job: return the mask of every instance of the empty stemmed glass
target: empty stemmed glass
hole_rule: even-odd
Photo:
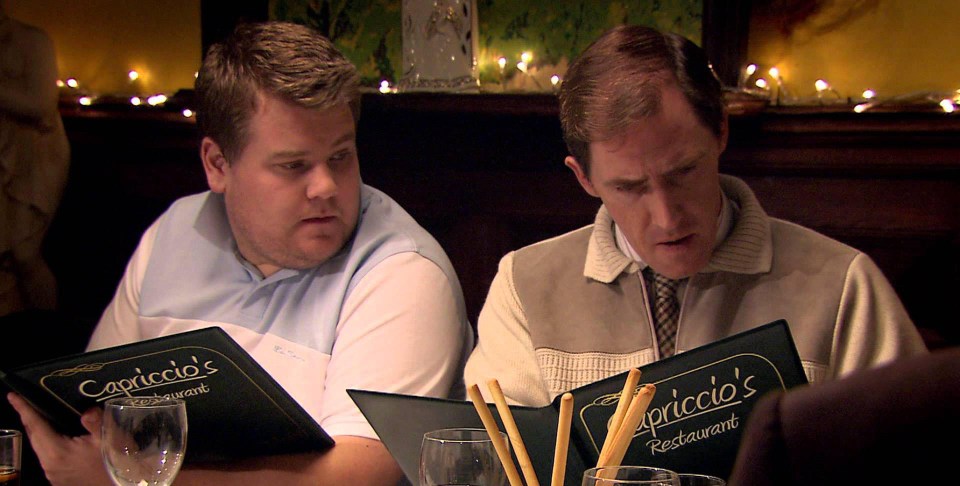
[[[610,466],[604,467],[590,468],[584,472],[582,486],[595,486],[634,485],[661,486],[680,486],[680,481],[676,472],[656,467],[638,466]]]
[[[680,473],[678,476],[680,480],[680,486],[726,486],[726,481],[718,477],[707,475],[687,473]]]
[[[507,476],[490,437],[485,429],[445,429],[427,432],[424,436],[421,447],[420,478],[420,486],[440,486],[455,485],[484,486],[508,486]],[[499,439],[508,447],[507,435],[501,432]]]
[[[108,400],[105,405],[101,436],[101,452],[108,473],[116,486],[168,486],[172,484],[183,462],[187,439],[187,419],[185,402],[180,399],[168,399],[156,397],[122,397]]]

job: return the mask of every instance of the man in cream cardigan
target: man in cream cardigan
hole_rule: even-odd
[[[719,158],[726,145],[728,129],[721,88],[701,49],[685,38],[638,26],[621,26],[602,35],[571,65],[560,92],[560,117],[570,155],[564,160],[586,192],[603,201],[593,225],[512,252],[503,258],[478,321],[479,341],[464,370],[467,385],[497,378],[509,401],[541,407],[563,392],[781,318],[787,320],[808,379],[816,383],[908,355],[926,352],[926,347],[890,284],[866,254],[808,229],[766,215],[749,187],[739,179],[719,174]],[[668,279],[664,286],[676,289],[672,317],[659,317],[657,293],[669,294],[657,279]]]

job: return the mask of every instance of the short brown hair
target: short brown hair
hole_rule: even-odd
[[[249,121],[257,108],[259,93],[270,95],[306,108],[323,109],[346,103],[351,107],[355,122],[359,115],[359,75],[355,66],[338,51],[332,42],[313,29],[296,23],[274,21],[239,25],[227,39],[210,47],[206,55],[196,81],[197,121],[201,136],[211,137],[220,147],[228,161],[241,153],[246,144]]]
[[[641,26],[619,26],[608,31],[591,44],[570,66],[560,90],[560,116],[564,139],[571,154],[583,167],[585,174],[589,177],[589,144],[594,141],[604,141],[616,136],[637,120],[657,113],[660,109],[661,87],[664,83],[675,82],[693,108],[700,121],[718,137],[722,135],[724,115],[721,85],[709,64],[703,50],[685,37]]]

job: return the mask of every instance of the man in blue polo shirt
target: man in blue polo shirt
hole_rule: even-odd
[[[398,481],[402,472],[345,392],[348,387],[438,397],[458,389],[463,363],[473,343],[456,274],[439,244],[387,195],[361,183],[355,137],[359,100],[359,77],[354,67],[320,34],[300,25],[274,22],[239,27],[229,39],[209,50],[197,80],[198,124],[203,137],[200,153],[211,191],[180,199],[145,232],[114,297],[92,336],[90,350],[211,326],[220,326],[242,345],[337,441],[329,452],[264,458],[181,471],[176,484],[389,484]],[[18,396],[9,399],[19,413],[51,484],[76,485],[110,485],[99,457],[99,414],[90,411],[82,418],[91,435],[74,438],[59,436]]]

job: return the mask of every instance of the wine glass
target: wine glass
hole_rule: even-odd
[[[184,456],[187,438],[187,419],[185,402],[180,399],[169,399],[157,397],[121,397],[108,400],[105,405],[101,436],[101,452],[108,474],[116,486],[167,486],[171,485],[181,466]]]
[[[507,477],[490,437],[485,429],[454,428],[431,431],[425,434],[421,446],[419,477],[421,486],[474,485],[507,486]],[[500,431],[500,440],[509,447],[509,443],[505,434]]]
[[[9,429],[0,429],[0,486],[20,486],[22,435],[20,431]]]
[[[687,473],[680,473],[678,476],[680,480],[680,486],[726,486],[726,481],[718,477],[707,475]]]
[[[591,468],[586,470],[583,477],[582,486],[593,486],[636,485],[659,486],[681,486],[677,473],[662,468],[643,466],[609,466]]]

